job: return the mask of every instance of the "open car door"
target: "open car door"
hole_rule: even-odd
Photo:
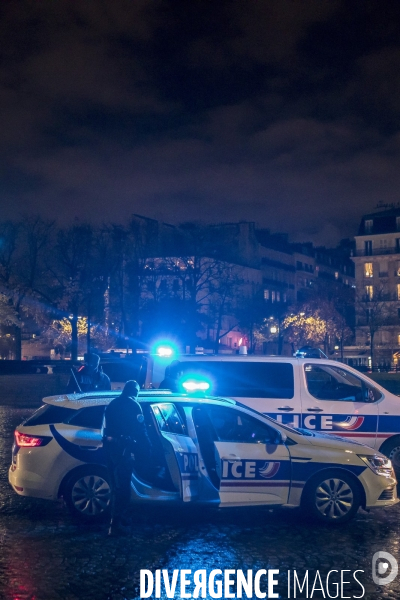
[[[287,503],[291,480],[291,465],[290,454],[278,431],[268,424],[233,407],[210,406],[200,408],[194,415],[201,450],[207,462],[207,449],[213,442],[214,458],[208,450],[208,468],[211,474],[215,471],[214,484],[219,491],[221,506],[252,504],[282,505]],[[209,441],[206,441],[203,430],[209,432]]]
[[[199,466],[197,449],[191,437],[187,434],[185,426],[174,404],[168,402],[151,405],[151,408],[162,440],[162,444],[166,460],[171,477],[174,484],[180,491],[181,497],[184,502],[188,502],[197,498],[199,493]]]

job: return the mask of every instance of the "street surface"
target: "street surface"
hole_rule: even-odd
[[[373,554],[378,551],[385,551],[400,559],[400,505],[390,509],[379,509],[368,514],[360,511],[353,523],[337,528],[308,524],[297,511],[282,511],[270,512],[264,509],[232,509],[222,512],[149,509],[139,515],[133,513],[135,521],[131,536],[108,539],[104,525],[84,526],[73,521],[62,502],[54,503],[18,497],[9,486],[7,478],[14,427],[31,413],[33,409],[0,406],[0,600],[131,600],[139,597],[139,570],[174,569],[238,569],[280,569],[278,588],[282,599],[287,599],[287,570],[295,570],[303,578],[307,568],[312,582],[318,569],[323,580],[331,569],[365,570],[357,575],[366,590],[364,598],[375,600],[382,598],[400,599],[400,574],[390,585],[379,587],[371,581],[371,563]],[[346,573],[343,580],[353,582],[345,587],[346,597],[361,597],[362,589],[354,580],[351,573]],[[324,598],[322,591],[315,591],[313,598]],[[330,588],[331,597],[335,597],[335,588]],[[297,592],[297,598],[308,597]]]

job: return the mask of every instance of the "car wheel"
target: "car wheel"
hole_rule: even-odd
[[[395,437],[388,440],[384,443],[380,449],[380,451],[392,461],[393,467],[398,477],[400,474],[400,437]]]
[[[99,469],[100,470],[85,471],[74,474],[68,481],[64,495],[65,502],[73,515],[87,521],[96,522],[104,519],[109,515],[111,507],[111,489],[107,473]]]
[[[341,523],[349,521],[357,512],[361,501],[359,488],[356,481],[345,473],[337,472],[326,472],[313,479],[304,491],[303,508],[312,518],[329,523]]]

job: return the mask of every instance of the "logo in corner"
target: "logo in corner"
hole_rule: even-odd
[[[271,478],[276,475],[279,470],[280,466],[280,462],[266,462],[263,466],[259,468],[259,475],[264,478],[268,479]]]
[[[381,586],[390,584],[397,577],[398,571],[398,564],[396,559],[389,552],[379,551],[374,554],[372,561],[372,576],[374,583]],[[389,565],[390,567],[390,572],[388,573]]]

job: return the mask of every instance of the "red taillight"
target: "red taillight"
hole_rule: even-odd
[[[15,431],[15,441],[17,446],[22,447],[37,447],[45,444],[48,438],[39,437],[26,434],[22,433],[18,431]]]

